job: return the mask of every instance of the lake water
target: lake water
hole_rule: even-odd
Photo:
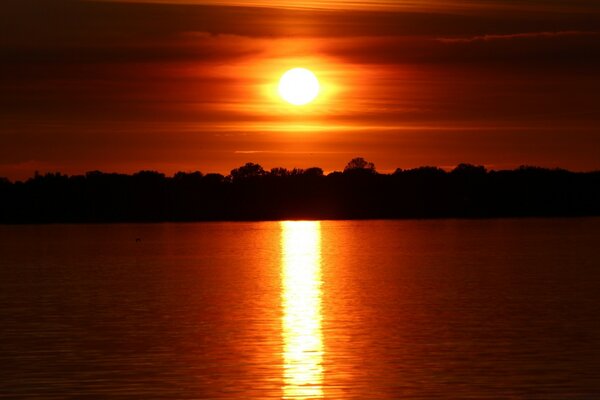
[[[277,222],[109,225],[0,226],[0,398],[26,398],[255,399],[278,398],[303,399],[493,398],[586,399],[600,398],[600,218],[574,219]]]

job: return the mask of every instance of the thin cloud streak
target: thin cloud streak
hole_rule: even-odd
[[[548,39],[560,37],[577,36],[598,36],[600,32],[590,31],[559,31],[555,32],[533,32],[509,34],[499,34],[495,35],[491,34],[482,35],[466,38],[438,38],[437,41],[444,43],[467,43],[484,41],[482,42],[501,40],[528,39],[532,39],[543,38]]]
[[[289,151],[267,150],[238,150],[233,152],[236,154],[291,154],[295,155],[312,154],[319,154],[323,155],[332,154],[352,154],[352,152],[344,151],[343,152],[339,151]]]
[[[584,0],[571,0],[568,5],[558,5],[555,1],[549,0],[523,0],[516,2],[508,0],[488,0],[484,2],[475,0],[364,0],[360,1],[336,0],[304,0],[296,1],[291,4],[277,0],[83,0],[87,1],[121,3],[166,4],[227,6],[242,7],[275,8],[297,10],[307,9],[320,10],[348,10],[393,11],[402,10],[470,12],[475,10],[484,11],[528,11],[532,12],[542,10],[558,13],[565,12],[584,12],[599,11],[600,7]]]

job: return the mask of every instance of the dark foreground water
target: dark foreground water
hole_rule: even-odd
[[[401,398],[487,398],[600,399],[600,219],[529,219],[469,221],[353,221],[110,225],[0,226],[0,397],[13,399],[116,398],[165,399],[268,398],[394,399]]]

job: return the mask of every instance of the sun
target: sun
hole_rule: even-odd
[[[301,106],[309,103],[315,99],[318,95],[320,90],[320,85],[318,80],[314,73],[307,69],[303,68],[294,68],[284,73],[280,79],[278,88],[280,96],[286,101],[292,105]]]

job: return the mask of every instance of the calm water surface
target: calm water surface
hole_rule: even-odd
[[[308,399],[489,398],[600,399],[600,218],[462,221],[350,221],[111,225],[0,226],[0,398],[125,398],[166,399],[275,398]]]

